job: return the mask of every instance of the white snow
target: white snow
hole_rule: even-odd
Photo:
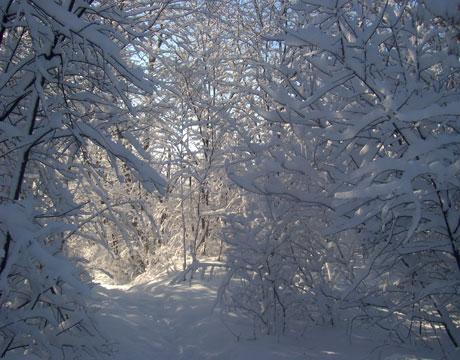
[[[134,359],[139,360],[150,359],[173,360],[180,359],[195,360],[218,359],[226,360],[251,359],[276,360],[280,359],[293,360],[366,360],[377,359],[422,360],[437,359],[434,354],[431,358],[425,350],[423,356],[393,347],[382,347],[378,341],[354,335],[351,339],[343,328],[313,327],[298,335],[294,334],[280,337],[264,336],[253,339],[251,321],[235,315],[223,315],[217,308],[213,311],[218,281],[195,280],[174,285],[169,284],[174,275],[163,275],[151,280],[145,279],[129,285],[114,285],[102,284],[94,288],[99,326],[110,338],[116,353],[109,358],[116,360]]]

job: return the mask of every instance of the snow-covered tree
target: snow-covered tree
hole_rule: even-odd
[[[88,291],[81,285],[79,271],[63,257],[67,239],[80,227],[82,209],[93,199],[83,199],[75,196],[84,177],[91,171],[97,175],[99,169],[94,161],[95,147],[101,151],[115,169],[122,162],[143,185],[149,191],[165,192],[165,183],[161,176],[144,161],[141,153],[134,151],[136,144],[129,148],[116,137],[116,127],[126,122],[131,114],[136,114],[136,97],[152,91],[152,85],[141,72],[124,59],[123,53],[142,39],[143,33],[153,23],[143,19],[149,8],[133,2],[133,6],[112,1],[37,1],[14,0],[1,2],[0,95],[1,102],[0,129],[1,184],[0,229],[0,357],[16,349],[34,353],[42,358],[56,358],[74,356],[83,351],[98,357],[94,351],[102,342],[86,313],[84,297]]]
[[[274,103],[265,109],[259,104],[251,108],[272,127],[272,139],[251,146],[253,155],[245,168],[232,167],[229,175],[251,192],[297,203],[299,212],[306,205],[329,209],[316,215],[324,222],[323,236],[329,235],[329,255],[320,261],[320,267],[326,269],[328,279],[334,279],[333,288],[327,294],[319,277],[307,293],[325,293],[349,320],[351,309],[358,311],[356,319],[379,325],[400,341],[409,341],[433,333],[445,333],[455,347],[459,345],[458,313],[459,293],[459,194],[458,179],[459,131],[458,82],[459,56],[457,2],[337,1],[296,1],[284,12],[283,25],[277,34],[266,35],[272,50],[280,40],[286,45],[283,55],[288,60],[273,66],[274,54],[261,65],[265,73],[259,86]],[[306,267],[310,272],[319,266],[311,263]],[[300,266],[296,271],[300,277],[305,270]],[[289,286],[294,289],[300,284],[294,281]]]
[[[219,234],[222,222],[221,217],[229,208],[232,198],[230,186],[223,167],[224,159],[231,140],[232,118],[235,105],[240,99],[233,86],[236,72],[232,64],[237,58],[231,54],[232,30],[222,22],[218,10],[232,6],[231,2],[218,2],[189,1],[183,4],[190,11],[172,7],[163,16],[159,30],[151,44],[149,55],[150,70],[156,77],[160,77],[163,85],[160,95],[151,99],[151,107],[163,109],[159,122],[152,121],[149,133],[161,136],[161,151],[157,152],[168,181],[168,194],[156,207],[156,218],[164,243],[157,253],[165,255],[164,250],[181,257],[184,269],[192,263],[197,263],[201,256],[219,256],[222,252],[222,242]],[[154,114],[150,118],[154,119],[158,115]]]

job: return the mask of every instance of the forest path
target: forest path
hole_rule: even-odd
[[[97,285],[94,289],[97,307],[97,316],[102,331],[114,341],[117,352],[111,359],[128,360],[148,360],[152,359],[165,360],[206,360],[210,359],[229,360],[284,360],[358,360],[379,359],[378,351],[372,351],[376,345],[372,341],[356,338],[351,345],[344,332],[338,329],[316,328],[307,333],[301,338],[285,336],[280,339],[266,336],[250,341],[251,325],[243,319],[236,317],[223,316],[217,311],[212,311],[216,296],[217,282],[194,281],[190,286],[188,282],[170,286],[171,277],[164,276],[151,281],[130,286]],[[411,356],[398,357],[380,355],[380,359],[396,360],[420,358]],[[229,330],[241,335],[239,341]]]

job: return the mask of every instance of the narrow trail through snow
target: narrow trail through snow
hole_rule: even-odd
[[[198,282],[169,285],[170,278],[163,277],[146,283],[129,286],[100,285],[95,288],[99,319],[101,330],[114,340],[117,351],[111,358],[121,360],[148,360],[152,359],[167,360],[206,360],[210,359],[233,360],[280,360],[363,360],[374,359],[403,360],[422,359],[422,357],[412,356],[379,355],[374,342],[357,338],[350,344],[344,332],[336,329],[324,328],[316,328],[302,337],[283,337],[279,339],[272,337],[263,337],[256,340],[250,340],[251,326],[244,319],[227,317],[223,318],[218,311],[212,311],[217,287],[214,283]],[[239,342],[232,333],[241,334]]]

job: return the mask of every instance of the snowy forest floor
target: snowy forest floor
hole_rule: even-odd
[[[171,276],[163,275],[152,279],[144,278],[128,285],[112,285],[101,283],[94,288],[98,320],[102,330],[113,341],[116,352],[110,358],[123,360],[132,359],[140,360],[153,359],[165,360],[170,359],[204,360],[211,359],[234,360],[243,359],[336,360],[368,360],[372,359],[393,360],[439,359],[440,356],[425,349],[404,349],[382,345],[378,340],[356,335],[350,340],[343,328],[316,327],[306,330],[302,337],[290,335],[279,338],[267,336],[252,339],[252,326],[246,319],[236,316],[223,315],[217,310],[213,310],[219,281],[197,280],[170,286]]]

